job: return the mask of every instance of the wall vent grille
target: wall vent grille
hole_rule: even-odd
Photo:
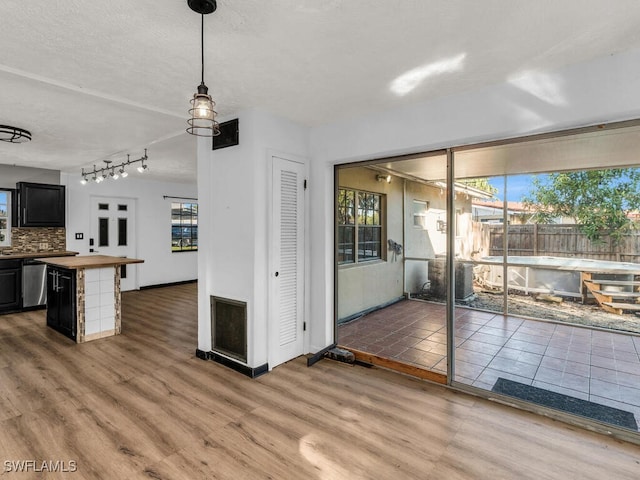
[[[221,354],[241,361],[247,363],[247,306],[246,302],[239,301],[215,296],[210,296],[211,312],[211,326],[213,351]]]

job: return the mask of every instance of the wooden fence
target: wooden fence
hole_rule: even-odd
[[[509,225],[507,251],[509,256],[542,256],[571,257],[625,262],[640,263],[640,232],[634,232],[623,235],[616,243],[610,236],[603,236],[597,241],[590,241],[577,225],[557,224],[534,224],[530,225]],[[480,255],[504,256],[504,224],[491,224],[474,222],[473,230],[474,234],[473,247]]]

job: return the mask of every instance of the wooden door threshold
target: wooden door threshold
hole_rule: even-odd
[[[385,368],[415,377],[441,384],[447,385],[447,375],[424,369],[395,360],[379,356],[351,348],[339,345],[339,348],[347,350],[353,353],[357,362],[360,362]]]

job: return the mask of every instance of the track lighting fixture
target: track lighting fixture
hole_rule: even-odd
[[[140,166],[136,168],[141,174],[148,170],[148,164],[143,163],[148,160],[147,150],[145,148],[143,156],[132,161],[129,154],[127,154],[127,160],[117,165],[112,165],[113,161],[111,160],[104,160],[105,166],[100,168],[99,168],[94,165],[92,170],[85,172],[84,167],[82,170],[80,184],[85,185],[91,181],[95,183],[100,183],[107,178],[114,180],[121,178],[125,178],[129,175],[125,168],[130,165],[140,162]]]

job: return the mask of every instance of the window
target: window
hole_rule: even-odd
[[[98,220],[99,229],[98,227],[98,247],[109,247],[109,217],[100,217]]]
[[[382,211],[383,195],[347,189],[339,189],[338,202],[338,264],[357,263],[382,259]]]
[[[197,228],[198,207],[197,203],[185,203],[171,202],[171,246],[172,252],[189,251],[193,251],[197,250],[198,241],[197,240]]]
[[[413,223],[414,227],[419,228],[423,230],[427,229],[426,221],[426,217],[428,209],[429,204],[427,201],[417,200],[413,199]]]
[[[127,246],[128,240],[128,223],[127,218],[118,218],[118,246]]]
[[[10,231],[11,227],[11,220],[10,216],[11,212],[11,192],[6,190],[0,190],[0,246],[11,246],[11,235]]]

